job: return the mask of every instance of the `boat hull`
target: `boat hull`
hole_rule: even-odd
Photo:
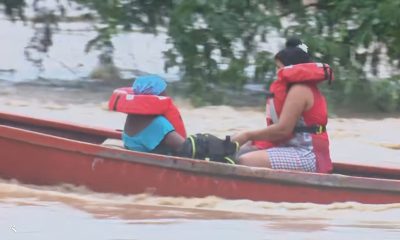
[[[331,203],[351,201],[365,203],[400,203],[400,180],[394,180],[347,176],[336,174],[323,174],[283,171],[235,166],[196,160],[141,153],[107,147],[102,145],[78,141],[8,126],[0,126],[0,177],[6,179],[15,179],[23,183],[42,185],[55,185],[68,183],[79,186],[84,186],[94,191],[124,194],[132,194],[145,193],[163,196],[202,197],[211,195],[229,199],[248,199],[258,201]],[[110,131],[110,135],[118,134]]]

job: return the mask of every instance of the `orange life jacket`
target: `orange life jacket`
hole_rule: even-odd
[[[180,134],[184,138],[186,138],[186,132],[184,124],[179,111],[173,102],[171,98],[166,96],[148,95],[135,95],[131,87],[126,87],[120,88],[114,90],[109,100],[108,106],[109,110],[114,111],[130,114],[145,115],[163,115],[174,127],[176,132]]]

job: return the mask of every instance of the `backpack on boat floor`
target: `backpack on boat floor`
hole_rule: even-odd
[[[205,160],[218,162],[231,164],[235,164],[235,156],[239,148],[239,144],[236,142],[231,142],[230,137],[227,135],[225,141],[211,134],[195,134],[197,135],[192,135],[187,138],[184,143],[181,151],[179,156],[192,158]]]

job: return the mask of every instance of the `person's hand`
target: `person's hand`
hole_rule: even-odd
[[[234,142],[238,142],[241,147],[242,145],[250,140],[249,133],[247,132],[242,132],[237,134],[236,134],[232,136],[231,141]]]

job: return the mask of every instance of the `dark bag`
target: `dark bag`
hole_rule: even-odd
[[[179,154],[179,156],[192,158],[212,161],[233,164],[235,164],[235,156],[239,148],[239,144],[236,142],[231,142],[230,136],[226,136],[225,141],[211,134],[195,134],[197,135],[192,135],[187,138],[184,143],[182,149]]]

